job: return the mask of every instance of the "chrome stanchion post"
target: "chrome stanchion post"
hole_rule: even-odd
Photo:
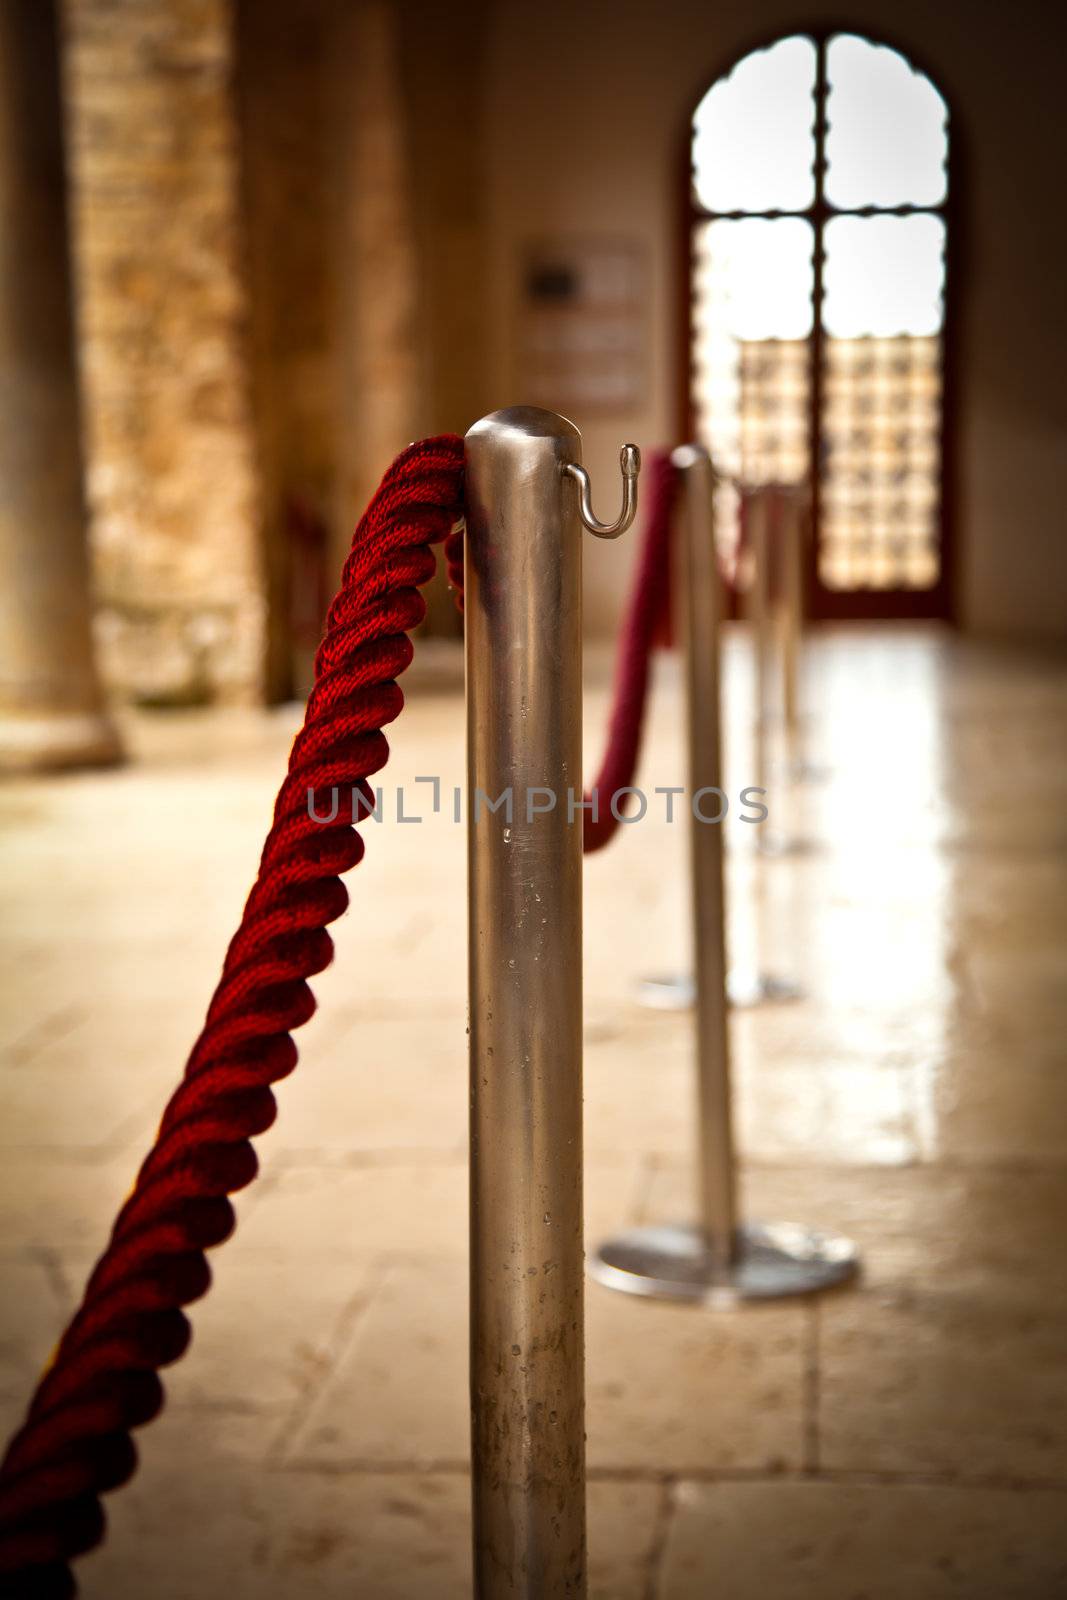
[[[775,770],[789,780],[789,816],[785,827],[760,830],[759,849],[762,855],[787,856],[808,854],[815,846],[795,831],[795,784],[812,775],[801,759],[797,678],[802,608],[804,517],[802,491],[794,485],[766,484],[754,494],[756,567],[757,661],[756,764],[758,785],[766,786],[771,769],[769,727],[778,725],[777,702],[772,714],[770,686],[773,681],[780,698],[782,740],[781,757]],[[769,581],[772,569],[777,581]]]
[[[754,763],[757,787],[766,793],[770,780],[771,685],[775,675],[775,610],[771,571],[773,561],[781,571],[781,525],[773,519],[775,488],[765,483],[749,493],[750,535],[754,567],[749,599],[754,659]],[[763,969],[762,963],[769,947],[768,930],[767,886],[761,875],[754,886],[757,962],[754,971],[732,973],[730,983],[731,1002],[740,1009],[770,1002],[782,1002],[800,999],[803,990],[793,980]],[[776,804],[768,796],[770,816],[757,833],[757,852],[767,857],[793,853],[793,841],[775,825]],[[789,694],[782,674],[783,702]],[[777,545],[777,558],[772,552],[772,543]]]
[[[786,746],[787,769],[791,778],[796,778],[801,770],[798,694],[798,665],[802,611],[802,577],[803,509],[799,490],[793,487],[781,489],[785,527],[783,531],[783,591],[782,688]]]
[[[697,1145],[699,1201],[697,1225],[641,1227],[609,1240],[598,1249],[589,1266],[593,1277],[609,1287],[641,1295],[719,1305],[815,1292],[847,1280],[857,1269],[857,1252],[849,1240],[792,1225],[738,1222],[735,1145],[733,1138],[725,944],[725,901],[721,823],[700,820],[708,814],[706,795],[721,788],[719,641],[720,589],[714,534],[712,465],[704,447],[687,445],[671,458],[683,476],[684,568],[687,719],[690,795],[698,1100]]]
[[[689,730],[690,762],[706,771],[714,745],[716,770],[721,771],[720,701],[718,681],[719,638],[718,621],[721,614],[721,580],[715,555],[714,518],[714,473],[709,460],[706,469],[689,463],[693,451],[707,458],[703,446],[681,446],[671,458],[685,475],[685,546],[690,552],[698,542],[705,554],[687,556],[683,599],[690,637],[699,640],[703,657],[702,684],[694,699],[692,650],[688,651],[689,715],[707,729],[705,737],[691,722]],[[741,490],[748,500],[749,540],[754,566],[745,604],[753,651],[753,742],[755,787],[766,793],[768,767],[767,746],[773,654],[770,623],[769,516],[766,488]],[[801,987],[791,979],[762,969],[758,964],[729,971],[725,987],[729,1005],[737,1010],[801,999]],[[636,999],[647,1008],[666,1011],[687,1010],[697,1002],[698,986],[694,975],[678,973],[644,977],[637,986]],[[765,884],[756,882],[756,957],[768,946]],[[693,593],[695,583],[707,583],[709,599],[699,603]],[[721,786],[721,778],[701,780]],[[777,854],[773,844],[761,854]],[[692,607],[699,606],[702,616],[695,616]],[[714,673],[715,695],[709,692]],[[709,624],[709,617],[715,617],[714,631]]]
[[[727,1008],[724,864],[722,819],[725,813],[721,747],[720,638],[721,590],[713,521],[714,485],[711,458],[702,446],[684,446],[672,454],[672,463],[681,475],[682,497],[686,723],[688,757],[691,906],[695,971],[695,1012],[698,1073],[698,1119],[700,1211],[707,1248],[720,1267],[727,1268],[734,1259],[737,1199],[734,1167]],[[713,812],[720,814],[719,823],[705,822],[709,794],[717,797]]]
[[[793,784],[823,782],[827,775],[824,769],[809,759],[804,740],[805,711],[801,691],[801,662],[806,620],[804,572],[806,551],[811,537],[810,493],[806,485],[792,484],[783,491],[789,516],[789,536],[786,549],[785,585],[786,611],[786,630],[783,657],[783,690],[787,746],[787,771]]]
[[[773,645],[770,609],[770,509],[766,485],[748,494],[749,535],[753,561],[753,574],[749,594],[749,611],[754,659],[754,717],[753,722],[755,787],[767,791],[769,767],[768,746],[771,715],[770,708],[771,660]]]
[[[586,1594],[585,1533],[582,1164],[582,921],[581,732],[581,509],[588,509],[588,482],[580,472],[580,434],[567,420],[536,408],[514,408],[480,420],[467,435],[467,523],[465,591],[467,685],[469,910],[472,1477],[475,1593],[479,1600],[554,1600]],[[632,521],[637,459],[628,446],[624,514],[608,535]]]

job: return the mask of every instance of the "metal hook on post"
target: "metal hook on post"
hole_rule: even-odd
[[[592,510],[591,485],[588,473],[579,463],[567,462],[561,468],[563,475],[571,477],[579,486],[580,516],[585,527],[597,537],[608,539],[617,538],[632,525],[637,509],[637,484],[641,463],[640,451],[636,445],[629,443],[622,446],[620,452],[620,464],[623,481],[623,505],[618,518],[611,524],[601,523]]]

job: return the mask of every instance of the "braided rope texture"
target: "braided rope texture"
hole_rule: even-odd
[[[632,785],[639,756],[647,701],[652,649],[666,629],[670,603],[672,511],[678,475],[667,453],[657,453],[648,458],[642,477],[645,505],[642,542],[619,643],[613,689],[613,701],[604,756],[592,791],[597,797],[597,815],[587,808],[583,814],[583,851],[588,854],[603,848],[615,834],[627,807],[611,803],[618,794]]]
[[[450,577],[461,582],[463,490],[463,442],[444,435],[407,448],[390,467],[358,527],[328,619],[303,726],[293,745],[258,872],[197,1042],[105,1250],[0,1468],[0,1594],[26,1600],[65,1600],[77,1592],[69,1561],[100,1543],[105,1522],[100,1495],[130,1479],[138,1460],[130,1431],[155,1417],[165,1397],[158,1371],[184,1354],[192,1330],[182,1308],[204,1295],[211,1281],[205,1251],[224,1242],[236,1223],[229,1195],[253,1181],[258,1165],[251,1139],[273,1124],[277,1107],[271,1085],[291,1072],[298,1058],[291,1033],[312,1016],[316,1003],[306,980],[330,964],[334,946],[326,929],[349,905],[340,877],[363,857],[353,792],[374,803],[366,779],[385,765],[389,748],[382,729],[400,713],[404,698],[396,681],[413,659],[409,633],[426,615],[420,588],[435,572],[434,545],[443,542]],[[309,794],[321,816],[337,788],[341,806],[329,825],[310,819]]]

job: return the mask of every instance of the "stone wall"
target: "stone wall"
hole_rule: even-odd
[[[65,75],[93,569],[98,598],[97,626],[103,669],[110,687],[142,701],[256,700],[263,693],[266,605],[245,342],[247,292],[243,278],[236,119],[232,92],[233,32],[230,0],[65,0]]]
[[[319,628],[316,595],[332,591],[359,514],[393,454],[411,438],[446,429],[463,430],[483,410],[482,229],[478,105],[484,0],[457,0],[446,14],[430,0],[62,0],[77,301],[98,642],[108,685],[128,698],[151,703],[276,699],[306,692]],[[454,634],[459,628],[451,597],[440,581],[429,592],[431,630]]]
[[[405,105],[401,98],[398,36],[401,7],[389,0],[236,0],[237,84],[250,319],[250,370],[257,438],[269,602],[268,693],[273,697],[305,693],[320,620],[307,612],[314,590],[333,592],[358,516],[393,455],[422,430],[416,407],[419,368],[416,277]]]
[[[250,315],[249,352],[268,591],[267,694],[273,700],[307,691],[317,634],[313,591],[332,584],[341,563],[327,560],[325,549],[304,551],[303,571],[294,572],[293,519],[324,534],[332,511],[337,463],[336,401],[333,348],[336,335],[337,273],[327,237],[332,109],[328,94],[334,0],[236,0],[236,82],[240,129],[245,249]],[[323,568],[317,575],[306,568],[316,558]]]
[[[416,267],[417,433],[463,432],[486,412],[515,398],[489,383],[485,357],[487,288],[483,109],[487,0],[451,0],[447,8],[431,0],[404,0],[400,52]],[[425,592],[429,608],[427,630],[439,636],[459,635],[460,623],[452,594],[440,576]]]

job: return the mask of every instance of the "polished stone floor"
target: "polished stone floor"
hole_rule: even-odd
[[[808,847],[773,860],[754,855],[751,828],[727,822],[733,959],[796,978],[806,998],[734,1015],[737,1115],[747,1213],[846,1230],[863,1250],[862,1282],[824,1299],[729,1312],[684,1309],[588,1290],[590,1592],[601,1600],[1047,1600],[1067,1587],[1067,662],[888,625],[820,633],[806,652],[806,747],[818,781],[771,787],[772,824]],[[216,1286],[194,1313],[194,1348],[168,1378],[169,1408],[141,1437],[142,1471],[110,1504],[110,1542],[80,1567],[85,1600],[350,1600],[456,1600],[469,1595],[465,1302],[464,837],[447,812],[431,815],[425,785],[422,825],[372,824],[337,951],[274,1130],[261,1140],[262,1178],[239,1199],[238,1235],[216,1256]],[[0,1421],[12,1427],[131,1178],[194,1034],[253,871],[296,713],[134,717],[127,726],[136,761],[120,772],[6,785],[0,792],[3,997],[0,1081]],[[641,1011],[632,996],[642,974],[686,965],[685,832],[657,806],[586,867],[586,1119],[588,1243],[627,1223],[685,1218],[691,1210],[692,1045],[689,1016]],[[385,786],[436,773],[447,788],[463,781],[461,698],[423,681],[396,729]],[[641,778],[648,787],[684,782],[676,667],[661,663]],[[728,646],[730,794],[753,780],[744,640]],[[590,662],[586,746],[593,767],[608,705],[603,663]]]

